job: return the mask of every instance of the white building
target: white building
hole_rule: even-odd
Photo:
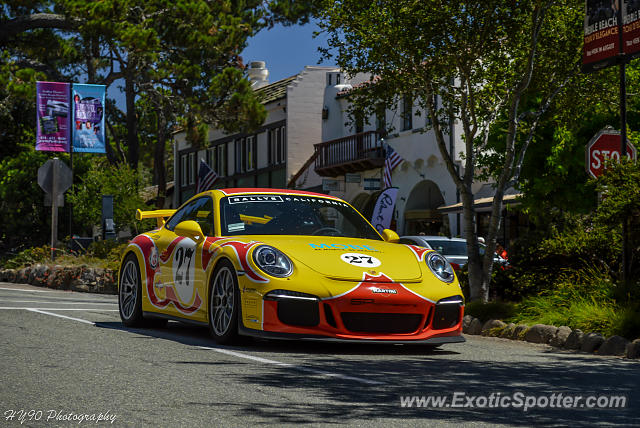
[[[439,151],[433,131],[429,130],[427,115],[414,100],[399,96],[396,104],[359,123],[351,123],[348,113],[350,90],[368,81],[364,74],[349,78],[337,68],[307,66],[301,73],[271,84],[266,81],[268,74],[263,62],[251,63],[249,75],[267,110],[268,116],[261,128],[254,133],[229,135],[217,129],[209,129],[207,148],[193,149],[185,140],[184,132],[176,134],[174,147],[175,177],[174,206],[178,206],[195,193],[198,159],[204,158],[221,177],[215,187],[236,187],[293,188],[329,193],[345,199],[370,219],[377,196],[380,192],[384,162],[384,149],[379,136],[384,135],[384,142],[392,147],[404,160],[392,173],[392,185],[399,188],[392,228],[401,235],[424,234],[462,235],[460,198]],[[459,127],[452,123],[446,138],[452,158],[462,168],[460,153],[465,150]],[[472,191],[478,192],[487,183],[476,183]]]
[[[314,152],[314,144],[322,141],[322,125],[323,97],[326,86],[327,73],[337,71],[336,67],[307,66],[298,74],[271,84],[267,82],[268,72],[263,62],[252,62],[249,75],[256,92],[261,96],[268,114],[264,124],[255,132],[248,134],[227,134],[217,129],[209,129],[206,148],[201,149],[193,148],[186,140],[185,131],[174,135],[174,166],[175,188],[173,205],[177,207],[196,193],[197,171],[200,158],[204,158],[220,177],[214,187],[257,187],[286,188],[289,178],[299,171]]]
[[[384,142],[392,147],[405,161],[392,172],[392,185],[399,188],[393,227],[401,235],[419,234],[445,234],[460,235],[460,215],[456,213],[443,214],[437,207],[456,204],[460,201],[456,188],[447,170],[436,143],[433,131],[428,130],[428,120],[426,112],[420,112],[414,100],[399,96],[396,105],[379,110],[377,115],[359,123],[350,123],[347,111],[349,106],[349,93],[352,87],[361,84],[364,80],[363,75],[346,82],[343,73],[336,71],[328,73],[327,84],[324,94],[324,112],[322,124],[322,143],[316,145],[313,162],[308,168],[314,170],[315,177],[307,170],[298,174],[292,187],[304,188],[316,181],[323,182],[325,190],[348,201],[366,216],[370,217],[381,185],[384,161],[384,150],[379,138],[384,135]],[[449,151],[456,162],[460,162],[459,153],[465,150],[458,131],[454,126],[447,137]]]

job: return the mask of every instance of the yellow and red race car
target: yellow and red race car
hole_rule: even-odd
[[[302,191],[267,189],[221,189],[197,194],[177,210],[137,211],[138,219],[157,218],[159,228],[135,237],[124,251],[119,273],[119,311],[123,323],[128,326],[140,325],[147,319],[184,321],[208,326],[217,343],[230,343],[238,334],[271,338],[302,338],[424,343],[434,345],[465,340],[461,337],[464,297],[450,264],[437,252],[418,246],[398,244],[398,235],[389,229],[378,233],[365,218],[347,203],[336,197]]]

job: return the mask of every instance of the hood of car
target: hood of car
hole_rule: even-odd
[[[255,240],[273,246],[291,258],[294,263],[301,263],[322,275],[331,278],[341,280],[362,281],[366,273],[370,277],[375,277],[382,274],[396,282],[406,282],[420,280],[422,272],[417,256],[405,245],[388,243],[384,241],[322,236],[274,236],[254,236]]]

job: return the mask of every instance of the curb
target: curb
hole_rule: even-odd
[[[536,324],[532,326],[511,323],[507,324],[500,320],[489,320],[484,323],[470,315],[465,315],[463,319],[463,334],[478,335],[526,341],[532,343],[547,344],[554,347],[569,350],[593,353],[601,355],[625,357],[631,359],[640,359],[640,338],[632,341],[616,335],[605,338],[599,333],[585,333],[578,329],[573,330],[566,326],[557,327],[543,324]]]

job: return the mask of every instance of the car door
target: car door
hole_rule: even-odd
[[[202,249],[205,237],[213,234],[213,202],[211,197],[205,196],[191,201],[176,212],[169,220],[164,227],[165,231],[157,243],[160,256],[160,271],[166,297],[171,303],[167,307],[165,312],[170,315],[201,321],[206,321],[206,305],[205,298],[206,276],[202,266]],[[193,238],[176,234],[175,230],[177,225],[186,220],[193,220],[199,224],[204,236]]]

